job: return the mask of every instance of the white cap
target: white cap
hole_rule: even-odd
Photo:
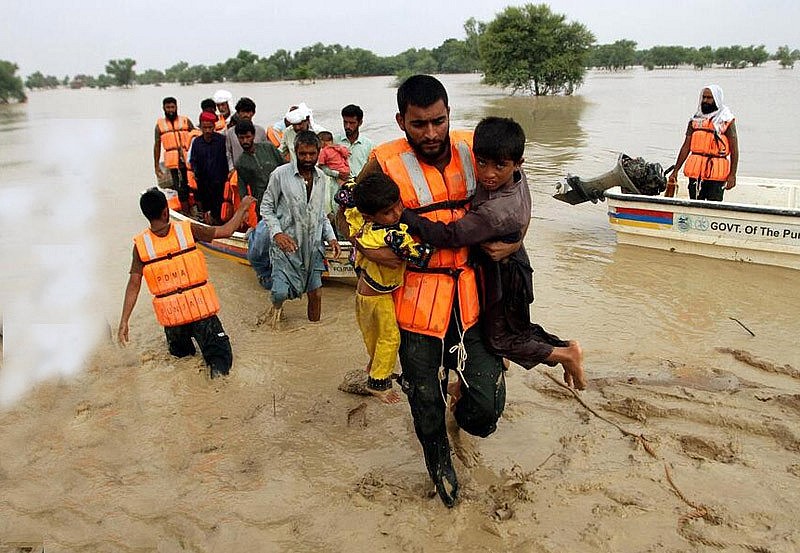
[[[229,91],[222,89],[215,91],[212,97],[215,103],[219,104],[223,103],[228,102],[232,99],[232,95]]]
[[[289,123],[294,124],[300,123],[312,115],[311,109],[304,103],[300,103],[296,108],[289,111],[285,114],[285,118]]]

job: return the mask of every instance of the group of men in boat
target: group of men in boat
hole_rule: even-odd
[[[251,98],[241,97],[235,105],[235,112],[231,113],[231,92],[219,89],[213,97],[203,100],[197,128],[188,116],[178,115],[178,101],[173,97],[165,97],[162,103],[164,115],[156,122],[153,154],[155,174],[160,181],[166,177],[161,162],[163,149],[163,165],[169,173],[173,189],[177,192],[180,211],[211,224],[220,224],[229,220],[240,200],[248,191],[258,200],[246,221],[251,228],[260,217],[260,206],[271,172],[285,162],[296,162],[294,140],[299,132],[312,131],[322,140],[318,164],[324,173],[339,183],[360,171],[373,147],[372,141],[360,132],[364,114],[359,106],[350,104],[341,111],[344,134],[335,135],[314,121],[312,110],[304,103],[291,106],[282,118],[266,128],[252,122],[257,106]],[[327,206],[332,209],[332,202],[328,201]],[[335,193],[333,188],[328,195]]]
[[[485,437],[494,432],[505,404],[504,356],[529,369],[538,363],[563,366],[565,384],[582,390],[586,384],[579,344],[561,340],[530,321],[531,269],[521,241],[530,218],[530,193],[521,168],[525,137],[521,127],[511,119],[487,118],[477,126],[474,147],[472,132],[450,131],[450,105],[443,85],[433,77],[416,74],[398,88],[396,122],[405,136],[373,147],[367,141],[357,155],[363,113],[354,105],[342,110],[345,137],[339,142],[350,149],[350,160],[364,153],[357,163],[328,169],[339,181],[358,173],[351,202],[338,197],[340,230],[354,242],[361,257],[358,293],[368,310],[375,295],[394,300],[388,315],[357,311],[357,316],[370,357],[369,375],[382,337],[369,324],[399,327],[399,341],[390,357],[399,355],[402,372],[399,381],[409,403],[430,478],[445,506],[452,507],[459,496],[444,419],[449,397],[456,424],[471,435]],[[285,115],[283,129],[273,125],[273,137],[284,134],[278,143],[251,122],[256,107],[251,99],[239,99],[234,116],[226,106],[229,95],[216,95],[218,114],[204,111],[200,117],[201,135],[188,143],[182,142],[194,127],[178,114],[175,98],[164,99],[164,118],[158,121],[156,147],[165,147],[165,165],[170,171],[185,210],[184,169],[194,171],[198,189],[211,171],[233,170],[244,155],[254,155],[256,142],[277,150],[279,156],[265,186],[245,182],[244,194],[229,219],[219,226],[171,222],[166,197],[155,187],[142,194],[139,206],[151,225],[134,239],[133,257],[118,334],[121,344],[129,340],[128,322],[144,277],[154,298],[153,305],[173,356],[193,355],[195,339],[214,378],[228,374],[232,360],[230,342],[218,319],[219,302],[195,242],[228,236],[244,223],[258,193],[262,194],[259,212],[271,246],[273,316],[279,321],[283,300],[308,294],[308,320],[319,320],[323,239],[338,251],[338,243],[326,207],[328,174],[317,167],[323,143],[306,105],[293,106]],[[686,138],[691,154],[707,161],[697,169],[691,157],[687,172],[703,196],[705,182],[722,182],[727,189],[735,185],[735,158],[726,170],[715,160],[736,147],[733,121],[717,87],[706,87]],[[389,229],[411,233],[439,246],[424,264],[403,266],[402,256],[387,238],[386,246],[360,247],[361,233]],[[364,272],[371,264],[394,271],[401,267],[399,280],[388,289]],[[724,136],[723,144],[695,151],[697,132]],[[346,206],[363,214],[360,230],[342,223]],[[214,203],[201,193],[208,222],[220,222]],[[228,163],[226,146],[235,138],[242,151]],[[397,395],[376,393],[387,403],[395,403]],[[385,374],[378,384],[391,386],[391,378]],[[707,90],[715,104],[711,110],[704,95]],[[379,186],[387,192],[381,195],[367,189]],[[687,158],[682,148],[677,166]],[[157,175],[159,153],[154,149]]]

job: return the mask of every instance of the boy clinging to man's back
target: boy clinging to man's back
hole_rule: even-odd
[[[408,225],[409,231],[434,246],[449,247],[475,246],[488,241],[521,242],[531,217],[531,199],[525,175],[521,170],[525,143],[524,131],[512,118],[487,117],[479,123],[474,132],[473,149],[479,185],[469,210],[463,218],[448,224],[433,222],[407,209],[400,220]],[[480,248],[473,248],[482,282],[481,319],[487,344],[492,351],[528,369],[540,363],[551,365],[562,363],[565,383],[582,390],[585,386],[581,348],[576,341],[564,341],[544,330],[541,326],[531,323],[529,306],[533,300],[532,269],[524,247],[520,247],[515,253],[500,262],[494,261]]]
[[[402,284],[405,264],[397,268],[391,268],[371,262],[358,253],[356,259],[356,269],[359,275],[356,298],[356,317],[370,358],[367,389],[385,403],[397,403],[401,398],[392,388],[391,378],[400,344],[400,336],[396,320],[392,292]],[[378,173],[367,177],[349,192],[337,195],[337,201],[346,208],[345,216],[350,227],[350,233],[362,248],[374,249],[389,246],[402,260],[425,267],[432,251],[429,247],[418,244],[407,234],[406,225],[398,223],[403,210],[398,187],[388,176]]]

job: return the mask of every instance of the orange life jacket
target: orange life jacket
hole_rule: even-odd
[[[730,173],[730,161],[728,157],[730,153],[728,137],[724,134],[730,125],[729,121],[718,133],[710,119],[705,119],[700,122],[694,120],[691,122],[693,130],[691,137],[690,148],[691,152],[684,167],[684,174],[690,178],[713,181],[726,181]]]
[[[283,135],[283,133],[277,130],[274,127],[270,126],[266,129],[266,135],[269,141],[277,148],[281,147],[280,146]]]
[[[189,134],[189,119],[185,116],[178,116],[174,122],[172,122],[165,118],[161,118],[156,122],[160,133],[160,138],[161,144],[165,152],[164,159],[165,166],[170,169],[175,169],[179,167],[181,160],[186,161],[189,145],[191,140]]]
[[[400,189],[401,200],[406,208],[423,208],[419,213],[431,220],[446,223],[460,219],[466,212],[468,199],[474,195],[476,188],[474,160],[471,152],[472,132],[454,131],[450,133],[451,159],[443,174],[436,168],[419,160],[405,138],[378,145],[372,152],[383,171],[396,182]],[[447,330],[457,290],[462,329],[466,329],[478,322],[479,304],[475,271],[467,265],[468,247],[454,249],[436,249],[426,270],[406,269],[402,286],[394,292],[396,316],[400,328],[417,333],[443,338]]]
[[[220,212],[220,218],[223,223],[231,219],[234,214],[241,204],[241,199],[238,186],[238,173],[234,170],[230,178],[225,184],[223,191],[223,200]],[[248,210],[248,212],[243,221],[240,230],[250,227],[255,227],[257,223],[256,207],[253,203]],[[251,192],[248,186],[248,193],[252,193]]]
[[[195,176],[189,160],[189,156],[188,153],[191,148],[191,144],[196,137],[202,136],[202,131],[196,128],[188,133],[189,139],[189,146],[187,149],[186,163],[187,171],[187,181],[189,188],[193,191],[197,191],[197,184]]]
[[[196,247],[190,222],[171,222],[168,234],[163,237],[156,236],[149,228],[133,238],[138,254],[144,265],[143,273],[150,291],[153,295],[153,305],[158,322],[165,327],[177,326],[204,319],[217,313],[220,308],[217,296],[209,280],[204,256]]]

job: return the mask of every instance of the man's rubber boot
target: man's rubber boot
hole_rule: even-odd
[[[438,439],[428,439],[422,442],[422,446],[426,464],[430,476],[435,485],[437,493],[446,507],[451,508],[455,505],[458,498],[458,483],[456,474],[452,466],[449,446],[446,436]]]

